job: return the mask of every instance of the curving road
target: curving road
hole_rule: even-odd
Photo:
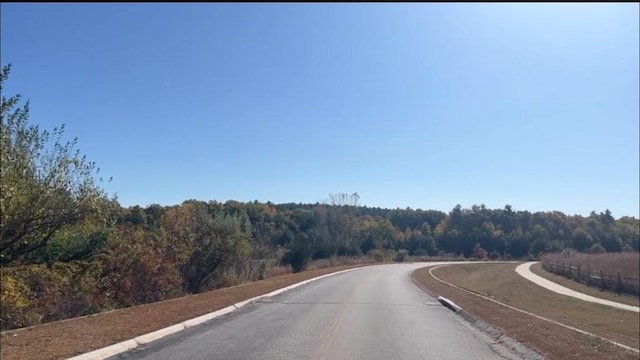
[[[232,313],[164,338],[134,352],[122,354],[110,359],[171,359],[208,360],[212,359],[273,360],[323,359],[332,360],[354,360],[473,359],[518,359],[484,334],[469,326],[466,322],[415,286],[409,277],[413,270],[436,263],[416,263],[373,266],[322,279],[270,298],[259,300]]]
[[[538,261],[533,261],[522,264],[516,267],[515,271],[520,275],[526,279],[533,282],[538,285],[559,294],[576,298],[584,301],[602,304],[624,310],[636,312],[640,312],[640,308],[638,307],[603,299],[598,298],[570,289],[544,278],[530,271],[530,267]]]

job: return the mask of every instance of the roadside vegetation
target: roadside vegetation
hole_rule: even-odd
[[[4,360],[45,360],[64,359],[137,337],[232,305],[311,278],[334,272],[367,265],[365,264],[335,266],[297,273],[290,273],[251,283],[211,291],[189,296],[106,312],[94,315],[45,324],[29,328],[23,328],[3,332],[0,358]]]
[[[79,152],[77,139],[68,140],[64,125],[50,131],[29,122],[29,104],[18,95],[5,95],[5,83],[9,79],[10,65],[2,68],[0,89],[2,93],[0,140],[0,232],[1,330],[8,330],[191,295],[263,279],[279,274],[302,271],[322,262],[337,265],[348,261],[363,262],[409,261],[413,259],[527,259],[572,248],[582,251],[638,252],[640,239],[639,219],[625,217],[616,220],[608,210],[585,217],[553,212],[517,211],[508,205],[501,209],[489,209],[482,205],[462,208],[459,204],[449,212],[415,209],[384,209],[361,206],[359,194],[335,193],[319,204],[279,204],[254,202],[186,200],[180,205],[164,206],[157,205],[122,207],[115,196],[106,192],[98,167]]]
[[[640,336],[640,317],[637,313],[586,302],[551,292],[523,278],[514,271],[517,264],[445,265],[431,271],[439,279],[514,307],[600,336],[623,344],[638,349]],[[429,272],[429,267],[414,272],[414,281],[429,292],[449,298],[469,313],[512,337],[549,359],[638,359],[638,354],[603,341],[502,306],[437,281]]]

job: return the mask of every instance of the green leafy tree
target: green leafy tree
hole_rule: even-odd
[[[581,251],[585,251],[589,249],[593,244],[593,240],[587,232],[582,229],[576,229],[573,233],[573,246],[576,250]]]
[[[313,251],[310,243],[310,239],[303,233],[299,233],[295,235],[291,235],[293,238],[281,260],[282,265],[291,265],[293,272],[300,272],[305,270],[311,258]]]
[[[95,180],[99,171],[93,162],[89,162],[76,150],[77,140],[63,141],[64,125],[51,131],[41,131],[38,125],[29,124],[29,100],[20,106],[21,96],[17,94],[8,98],[4,96],[5,83],[9,77],[11,66],[7,65],[2,68],[0,90],[3,94],[0,112],[0,264],[35,262],[43,262],[42,252],[61,230],[81,223],[89,218],[98,223],[108,223],[111,219],[110,213],[115,200],[108,197]],[[94,246],[96,242],[93,236],[87,236],[85,246]],[[83,246],[75,239],[74,252],[83,253],[77,246]]]
[[[147,216],[145,212],[141,207],[136,205],[136,206],[126,209],[124,209],[123,214],[119,220],[119,222],[124,222],[128,223],[132,225],[146,225]]]
[[[630,247],[635,251],[640,251],[640,220],[634,218],[628,217],[621,217],[616,223],[616,227],[624,244]]]
[[[529,251],[529,243],[531,240],[531,234],[528,232],[522,232],[520,229],[509,234],[508,239],[508,244],[507,249],[510,256],[515,258],[519,258],[523,257],[527,255]]]
[[[530,249],[530,253],[535,256],[538,256],[538,254],[548,252],[552,251],[551,250],[551,243],[548,239],[540,237],[539,237],[531,243]]]
[[[601,245],[596,243],[589,249],[589,253],[596,254],[602,254],[607,252],[605,248]]]

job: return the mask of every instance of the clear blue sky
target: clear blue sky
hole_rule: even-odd
[[[330,192],[359,192],[363,206],[450,210],[458,203],[465,207],[483,203],[494,209],[510,204],[517,210],[544,211],[559,210],[572,215],[610,209],[614,216],[639,216],[639,4],[539,5],[468,4],[100,4],[1,4],[1,64],[13,63],[6,94],[20,93],[32,103],[31,121],[48,130],[65,122],[68,137],[79,137],[79,150],[100,167],[103,175],[115,178],[105,189],[117,195],[121,205],[178,204],[187,199],[316,203],[327,199]]]

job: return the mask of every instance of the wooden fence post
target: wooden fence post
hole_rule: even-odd
[[[581,282],[581,267],[582,266],[578,265],[578,282]]]
[[[623,290],[623,286],[621,276],[619,272],[617,274],[617,278],[616,291],[619,296],[621,294]]]

